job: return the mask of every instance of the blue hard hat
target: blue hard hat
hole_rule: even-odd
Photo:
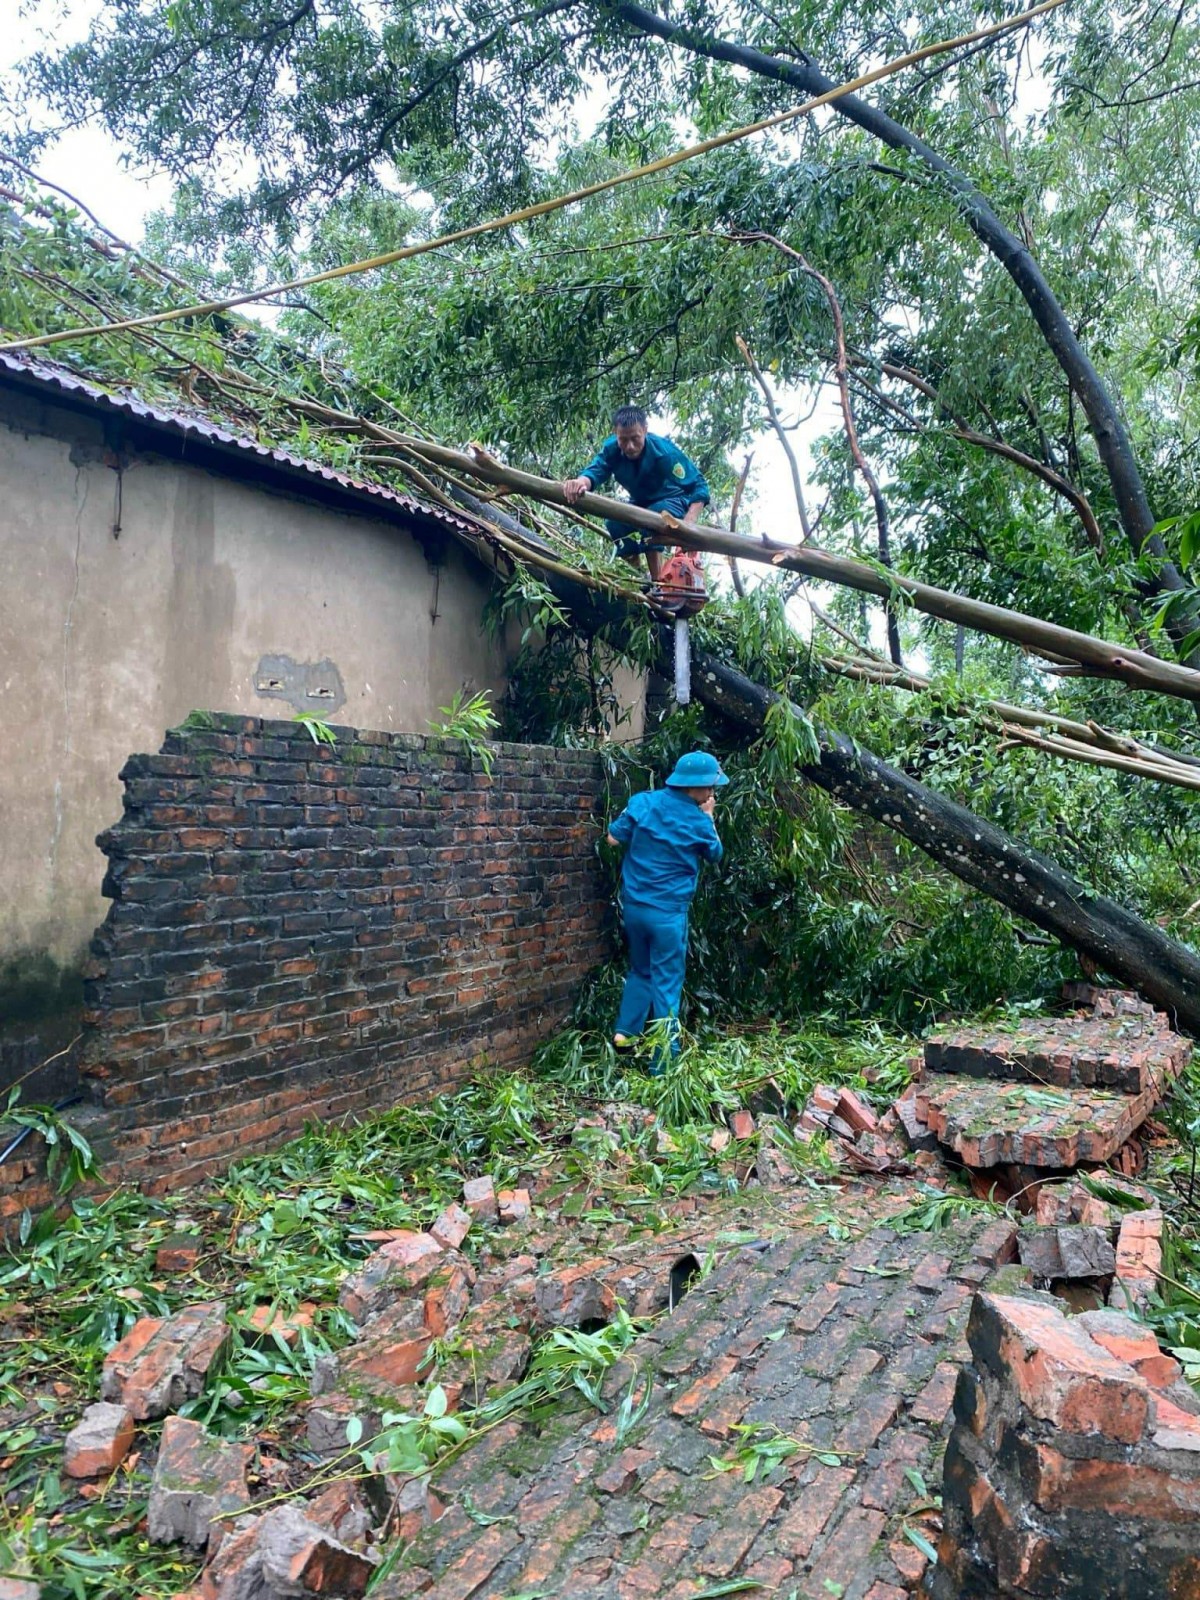
[[[668,786],[686,788],[720,787],[728,783],[729,779],[723,772],[716,758],[710,753],[703,751],[692,751],[680,757],[674,769],[665,781]]]

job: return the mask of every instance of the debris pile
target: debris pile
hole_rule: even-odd
[[[1092,1008],[1063,1019],[1038,1019],[993,1032],[966,1030],[932,1035],[925,1043],[923,1057],[914,1062],[915,1081],[894,1110],[914,1151],[935,1154],[968,1171],[977,1194],[1016,1202],[1023,1211],[1033,1212],[1042,1185],[1079,1169],[1106,1167],[1133,1177],[1144,1167],[1145,1149],[1137,1136],[1191,1058],[1192,1043],[1170,1028],[1165,1017],[1131,995],[1094,991]]]

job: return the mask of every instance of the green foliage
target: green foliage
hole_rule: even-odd
[[[38,1134],[46,1145],[46,1169],[48,1178],[56,1184],[59,1193],[65,1195],[81,1181],[97,1176],[98,1171],[94,1154],[86,1137],[54,1107],[35,1104],[22,1105],[20,1086],[15,1084],[10,1091],[0,1122]],[[27,1211],[21,1221],[22,1243],[29,1237],[31,1222]]]
[[[840,1467],[845,1459],[843,1454],[833,1450],[824,1449],[789,1436],[773,1425],[737,1423],[732,1430],[739,1442],[733,1454],[727,1457],[709,1456],[709,1463],[715,1473],[740,1471],[743,1483],[767,1482],[777,1477],[784,1462],[798,1455],[813,1459],[825,1466]]]
[[[310,714],[304,713],[299,713],[292,719],[306,730],[314,743],[335,746],[337,742],[335,733],[329,725],[320,719]]]
[[[958,1218],[969,1215],[988,1215],[999,1216],[1005,1214],[1005,1207],[997,1202],[977,1198],[966,1192],[950,1193],[928,1184],[920,1184],[921,1198],[888,1220],[890,1226],[901,1235],[925,1232],[936,1232],[949,1226]]]
[[[495,754],[489,742],[499,724],[490,707],[490,691],[481,691],[468,695],[464,687],[455,692],[449,705],[440,707],[443,721],[431,719],[428,725],[433,733],[440,736],[462,740],[467,746],[472,763],[477,760],[486,775],[491,774]]]

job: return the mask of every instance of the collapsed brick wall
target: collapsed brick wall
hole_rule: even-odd
[[[1100,1309],[1069,1317],[1062,1302],[1049,1295],[978,1294],[973,1303],[967,1333],[972,1359],[960,1369],[954,1400],[955,1425],[945,1454],[942,1531],[937,1565],[926,1578],[926,1600],[1196,1600],[1200,1595],[1200,1400],[1171,1356],[1160,1350],[1152,1329],[1116,1311]]]
[[[433,1095],[489,1063],[514,1066],[527,1059],[536,1041],[565,1018],[583,974],[605,954],[605,904],[595,851],[603,784],[599,760],[590,753],[501,744],[490,779],[458,741],[338,729],[336,747],[317,744],[296,724],[223,716],[215,728],[171,732],[158,755],[134,755],[124,767],[125,816],[97,841],[110,860],[103,890],[114,902],[95,939],[86,985],[84,1074],[103,1113],[86,1118],[111,1178],[141,1182],[150,1192],[189,1183],[300,1131],[309,1118],[327,1120]],[[3,1170],[0,1189],[28,1182],[32,1173]]]

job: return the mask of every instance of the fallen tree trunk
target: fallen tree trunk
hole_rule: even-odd
[[[1200,956],[1116,902],[1096,894],[1041,853],[1017,842],[998,827],[895,769],[840,734],[817,729],[821,752],[820,764],[802,768],[802,776],[853,809],[900,833],[953,875],[1094,960],[1106,972],[1130,986],[1170,1015],[1175,1025],[1200,1036]],[[738,726],[758,733],[763,729],[768,709],[779,697],[715,657],[698,652],[691,677],[694,697]]]
[[[992,823],[931,790],[837,732],[817,729],[821,762],[802,768],[799,776],[904,837],[957,878],[1095,961],[1103,970],[1131,987],[1169,1015],[1174,1025],[1200,1038],[1200,956],[1129,910],[1094,892],[1043,854],[1018,842]],[[692,667],[692,696],[736,726],[756,735],[763,731],[768,710],[780,697],[707,652],[697,652]],[[590,634],[629,610],[626,602],[548,574],[548,585],[568,608],[580,633]],[[455,487],[452,498],[484,524],[490,521],[515,537],[541,544],[529,530],[502,510]],[[672,629],[663,626],[658,635],[660,658],[669,662],[675,645]]]
[[[1052,661],[1076,664],[1085,675],[1120,680],[1131,688],[1159,692],[1200,703],[1200,671],[1011,610],[877,569],[866,563],[806,545],[794,546],[765,539],[758,541],[707,525],[684,524],[638,506],[595,493],[585,493],[576,503],[579,510],[621,521],[687,547],[765,564],[911,606],[917,610],[1017,644]],[[392,437],[407,451],[433,465],[560,507],[568,504],[561,484],[504,464],[480,449],[472,454],[398,434]]]

